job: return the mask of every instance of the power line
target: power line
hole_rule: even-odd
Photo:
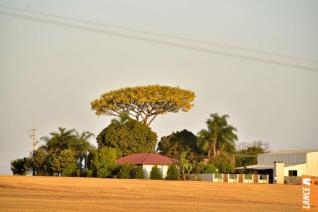
[[[316,60],[296,57],[276,54],[262,51],[232,46],[223,44],[213,43],[187,38],[143,31],[128,28],[120,26],[107,25],[85,20],[78,19],[38,12],[29,11],[0,5],[0,14],[17,18],[63,26],[93,32],[113,35],[132,39],[161,44],[181,48],[197,51],[210,53],[234,57],[247,60],[252,60],[260,62],[279,65],[311,71],[318,71],[318,61]],[[310,65],[307,63],[313,63]]]

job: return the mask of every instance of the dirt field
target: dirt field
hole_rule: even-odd
[[[41,210],[50,211],[133,211],[240,211],[300,211],[301,190],[300,186],[283,185],[239,184],[218,183],[187,181],[176,181],[132,180],[106,179],[83,178],[41,177],[24,177],[0,176],[0,211],[22,211],[20,210],[37,211]]]

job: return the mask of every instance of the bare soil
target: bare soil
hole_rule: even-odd
[[[170,211],[174,212],[179,211],[250,211],[301,211],[301,186],[291,185],[251,184],[218,183],[194,181],[139,180],[104,179],[90,178],[41,177],[36,177],[0,176],[0,211],[109,211]]]

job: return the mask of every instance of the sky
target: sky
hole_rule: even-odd
[[[174,86],[192,90],[196,93],[193,109],[186,113],[182,112],[158,116],[151,126],[159,138],[178,130],[187,129],[195,133],[206,127],[205,122],[211,113],[228,114],[230,123],[238,129],[239,142],[251,142],[260,140],[269,143],[271,150],[318,148],[317,136],[318,116],[318,13],[318,2],[314,0],[224,0],[220,1],[210,0],[196,1],[192,0],[158,1],[141,0],[137,1],[87,1],[81,0],[57,1],[29,0],[24,1],[12,0],[0,0],[0,165],[0,174],[10,174],[10,161],[19,157],[27,156],[32,148],[30,128],[37,128],[37,138],[44,136],[60,127],[74,128],[80,131],[88,130],[96,135],[109,124],[111,117],[97,117],[90,107],[90,102],[105,92],[123,87],[156,84]],[[67,24],[62,24],[30,18],[8,12],[8,7],[23,10],[32,14],[47,14],[91,22],[94,29],[99,28],[103,24],[101,31]],[[140,39],[140,32],[150,32],[154,34],[143,35],[152,39]],[[179,37],[196,40],[190,44],[187,40],[174,38]],[[132,30],[127,30],[109,26],[125,27]],[[179,45],[168,44],[172,40]],[[136,32],[138,36],[130,36]]]

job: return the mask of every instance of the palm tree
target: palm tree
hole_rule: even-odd
[[[207,121],[207,129],[203,129],[198,133],[199,141],[200,142],[203,149],[208,151],[208,159],[210,160],[212,156],[215,156],[223,152],[228,152],[233,150],[234,148],[235,142],[238,138],[236,134],[237,129],[230,125],[229,125],[227,120],[229,117],[228,115],[224,115],[220,116],[216,113],[210,115],[210,117]]]
[[[66,128],[59,127],[58,130],[58,132],[52,132],[51,131],[50,136],[41,137],[41,140],[45,141],[46,145],[45,143],[44,147],[48,152],[55,153],[59,153],[63,150],[67,149],[71,147],[72,141],[76,139],[76,130],[74,129],[67,130]]]
[[[71,143],[70,148],[74,150],[76,153],[78,160],[78,164],[81,169],[83,168],[83,160],[84,162],[84,169],[86,172],[87,166],[87,160],[88,152],[95,148],[89,143],[89,139],[92,137],[94,137],[94,134],[87,131],[85,131],[81,133],[76,132],[76,139],[74,139]]]

